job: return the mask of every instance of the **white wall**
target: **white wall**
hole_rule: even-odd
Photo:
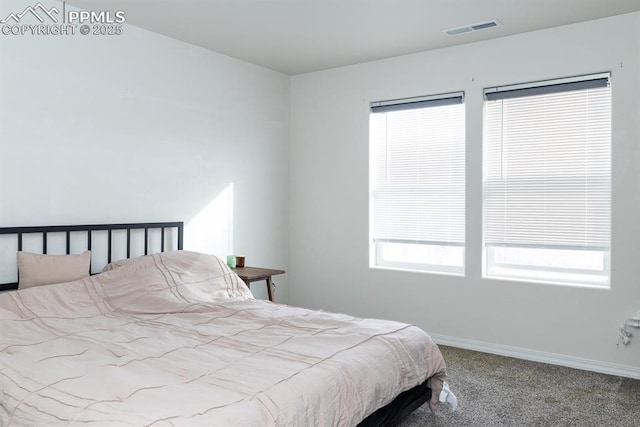
[[[224,256],[231,251],[247,255],[247,264],[286,269],[288,258],[288,203],[289,77],[287,76],[127,25],[120,36],[75,35],[71,36],[0,36],[0,226],[183,220],[187,225],[184,247]],[[2,17],[25,8],[23,1],[2,1],[0,12]],[[286,280],[279,276],[278,299],[286,301]],[[255,286],[257,296],[265,296],[264,286]]]
[[[637,275],[640,256],[640,127],[640,14],[636,13],[601,20],[292,77],[291,90],[291,194],[290,260],[291,304],[365,316],[388,318],[417,324],[442,342],[640,377],[640,330],[628,347],[615,347],[617,327],[640,308],[640,280]],[[521,283],[481,279],[482,145],[482,91],[484,87],[601,72],[612,71],[613,105],[613,191],[612,284],[609,290]],[[376,270],[368,268],[368,105],[372,101],[442,93],[466,90],[467,122],[467,277]]]

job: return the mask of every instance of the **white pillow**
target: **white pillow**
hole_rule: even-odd
[[[89,276],[90,272],[91,252],[86,250],[83,254],[73,255],[49,255],[37,254],[20,251],[17,254],[19,278],[19,289],[23,289],[35,286],[66,282],[77,280]]]

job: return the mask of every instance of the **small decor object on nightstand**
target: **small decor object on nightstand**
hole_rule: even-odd
[[[236,255],[236,266],[237,268],[241,268],[245,266],[245,256],[243,255]]]
[[[238,267],[232,269],[244,282],[250,289],[250,283],[252,282],[265,280],[266,282],[269,302],[275,302],[273,291],[274,286],[272,280],[272,275],[285,274],[284,270],[271,269],[251,267]]]
[[[231,269],[236,268],[236,256],[234,255],[228,255],[227,258],[227,264]]]

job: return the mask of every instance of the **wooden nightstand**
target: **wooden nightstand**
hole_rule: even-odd
[[[250,289],[250,283],[253,282],[265,280],[266,282],[269,301],[275,302],[273,291],[272,275],[285,274],[284,270],[248,267],[231,268],[244,282]]]

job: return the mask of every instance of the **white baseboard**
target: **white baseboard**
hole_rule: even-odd
[[[596,361],[588,359],[545,352],[472,340],[436,334],[429,334],[434,340],[438,344],[505,356],[568,367],[611,375],[631,378],[640,379],[640,368],[636,367]]]

